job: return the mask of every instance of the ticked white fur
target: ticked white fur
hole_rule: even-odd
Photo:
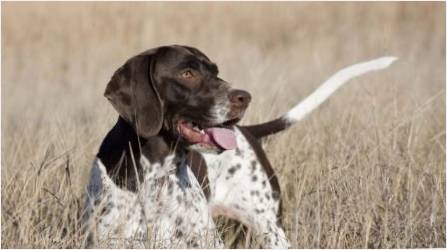
[[[269,180],[269,177],[261,165],[252,147],[245,137],[237,127],[234,127],[238,148],[234,150],[227,150],[220,154],[210,153],[202,153],[207,165],[209,184],[210,190],[209,207],[213,216],[222,215],[240,221],[252,229],[255,236],[259,236],[263,242],[263,247],[268,248],[288,248],[289,244],[283,229],[277,223],[277,215],[279,211],[279,194],[274,193]]]
[[[98,157],[94,161],[87,190],[83,220],[87,236],[86,247],[97,246],[119,248],[143,248],[147,247],[166,248],[222,247],[221,241],[217,234],[214,223],[209,212],[207,202],[200,186],[185,160],[180,165],[176,164],[174,155],[166,157],[164,163],[150,163],[146,157],[141,156],[140,161],[144,174],[143,182],[139,184],[139,188],[136,193],[125,190],[117,186],[109,176],[105,167]]]

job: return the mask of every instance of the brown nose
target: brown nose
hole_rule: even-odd
[[[233,90],[229,93],[229,97],[231,104],[237,107],[247,107],[249,103],[251,100],[251,96],[248,92],[241,90]]]

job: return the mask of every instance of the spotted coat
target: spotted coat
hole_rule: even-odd
[[[85,246],[89,246],[112,248],[190,248],[194,247],[209,248],[222,247],[222,243],[216,232],[215,225],[208,210],[207,202],[200,186],[183,157],[178,159],[172,155],[167,157],[163,163],[152,164],[142,155],[140,162],[144,172],[144,178],[136,193],[119,188],[108,175],[104,166],[98,158],[94,162],[87,191],[84,213],[84,223],[87,234]]]
[[[278,221],[277,215],[280,211],[279,191],[273,189],[268,175],[261,165],[254,149],[242,132],[236,127],[234,127],[237,140],[238,148],[234,150],[227,150],[220,154],[206,153],[202,153],[208,167],[208,173],[210,192],[209,205],[213,215],[223,215],[240,221],[249,227],[253,229],[256,234],[264,240],[264,247],[271,248],[287,248],[289,245],[283,229]]]

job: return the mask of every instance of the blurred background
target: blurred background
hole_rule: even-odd
[[[2,163],[2,247],[79,247],[79,230],[77,218],[91,163],[102,139],[115,122],[117,114],[103,96],[104,89],[113,72],[132,56],[152,47],[170,44],[182,44],[197,47],[218,64],[221,78],[252,93],[253,99],[242,124],[252,124],[278,117],[309,94],[333,73],[348,65],[386,55],[398,56],[400,60],[388,69],[356,79],[339,91],[305,120],[290,130],[272,138],[265,144],[268,155],[281,183],[287,235],[295,248],[430,247],[445,247],[445,3],[400,2],[396,3],[303,3],[299,2],[267,3],[241,2],[161,3],[125,2],[93,3],[57,2],[51,3],[9,2],[2,4],[1,107]],[[227,245],[232,239],[225,237]]]

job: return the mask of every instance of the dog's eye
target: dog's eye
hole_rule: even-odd
[[[182,78],[189,79],[193,77],[193,75],[192,71],[188,70],[187,70],[185,71],[181,74],[181,76]]]

